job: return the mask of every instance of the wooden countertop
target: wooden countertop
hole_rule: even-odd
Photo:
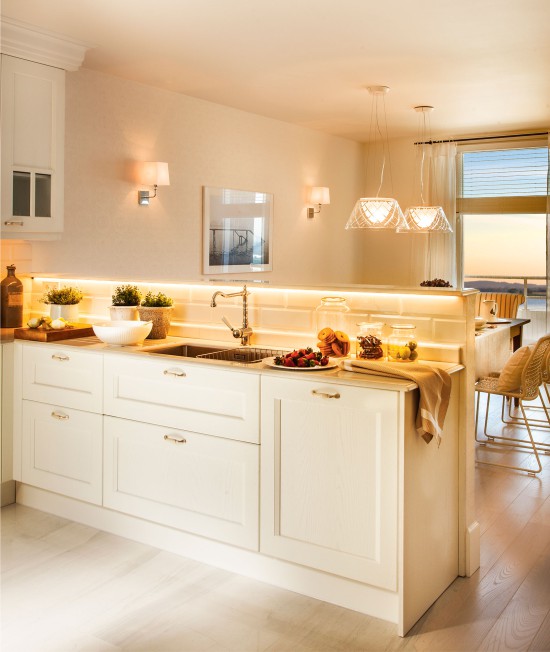
[[[0,331],[0,342],[4,343],[5,342],[12,342],[14,339],[14,328],[1,328]]]

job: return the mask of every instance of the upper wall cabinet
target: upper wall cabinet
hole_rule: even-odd
[[[79,70],[89,45],[17,20],[2,16],[0,23],[1,79],[1,107],[0,130],[2,144],[1,165],[1,238],[46,239],[58,238],[63,228],[65,72]]]
[[[41,234],[45,236],[61,233],[63,227],[65,71],[60,69],[8,56],[3,55],[1,73],[1,136],[2,140],[1,205],[1,225],[2,237],[28,238],[30,234]]]

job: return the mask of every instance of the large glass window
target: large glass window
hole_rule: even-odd
[[[521,308],[519,316],[526,316],[531,319],[531,339],[535,339],[546,332],[547,206],[548,182],[548,146],[505,146],[501,144],[491,149],[479,145],[472,149],[463,148],[459,157],[457,211],[461,213],[463,229],[463,265],[465,287],[477,287],[481,292],[509,292],[523,294],[526,302]]]

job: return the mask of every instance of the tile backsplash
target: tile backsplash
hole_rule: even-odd
[[[350,310],[345,317],[347,333],[354,339],[357,323],[363,321],[380,321],[384,323],[384,337],[390,334],[392,324],[406,322],[415,324],[417,337],[424,347],[433,345],[436,350],[448,349],[455,352],[466,342],[466,301],[459,293],[450,296],[426,293],[376,292],[363,291],[305,290],[260,287],[250,284],[249,289],[249,321],[254,331],[252,343],[288,347],[316,345],[318,329],[324,325],[318,323],[316,309],[323,296],[344,296]],[[242,322],[242,297],[227,298],[220,297],[216,309],[210,306],[212,295],[216,290],[234,292],[240,289],[234,286],[181,284],[137,283],[141,291],[163,292],[174,299],[174,309],[170,334],[190,337],[235,342],[229,330],[221,321],[223,315],[237,328]],[[48,286],[78,285],[86,295],[80,306],[80,321],[91,323],[109,319],[109,308],[115,287],[127,281],[103,281],[76,279],[33,278],[32,284],[31,310],[33,314],[47,314],[48,307],[38,301]]]

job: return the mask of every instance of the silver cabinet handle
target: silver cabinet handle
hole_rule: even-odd
[[[165,441],[169,441],[175,444],[184,444],[188,442],[185,438],[172,435],[167,435],[167,434],[163,437]]]
[[[64,354],[52,354],[52,359],[62,361],[67,361],[70,359],[69,356],[68,356]]]
[[[169,369],[165,369],[163,373],[165,374],[163,375],[171,375],[179,377],[185,377],[186,373],[182,370],[178,368],[171,368]]]
[[[330,399],[339,399],[341,394],[337,392],[335,393],[322,392],[317,390],[313,390],[312,389],[311,394],[318,397]]]
[[[64,413],[53,411],[51,414],[52,417],[59,420],[69,420],[70,416]]]
[[[6,221],[3,223],[7,226],[15,225],[19,226],[23,226],[24,225],[24,221]]]

